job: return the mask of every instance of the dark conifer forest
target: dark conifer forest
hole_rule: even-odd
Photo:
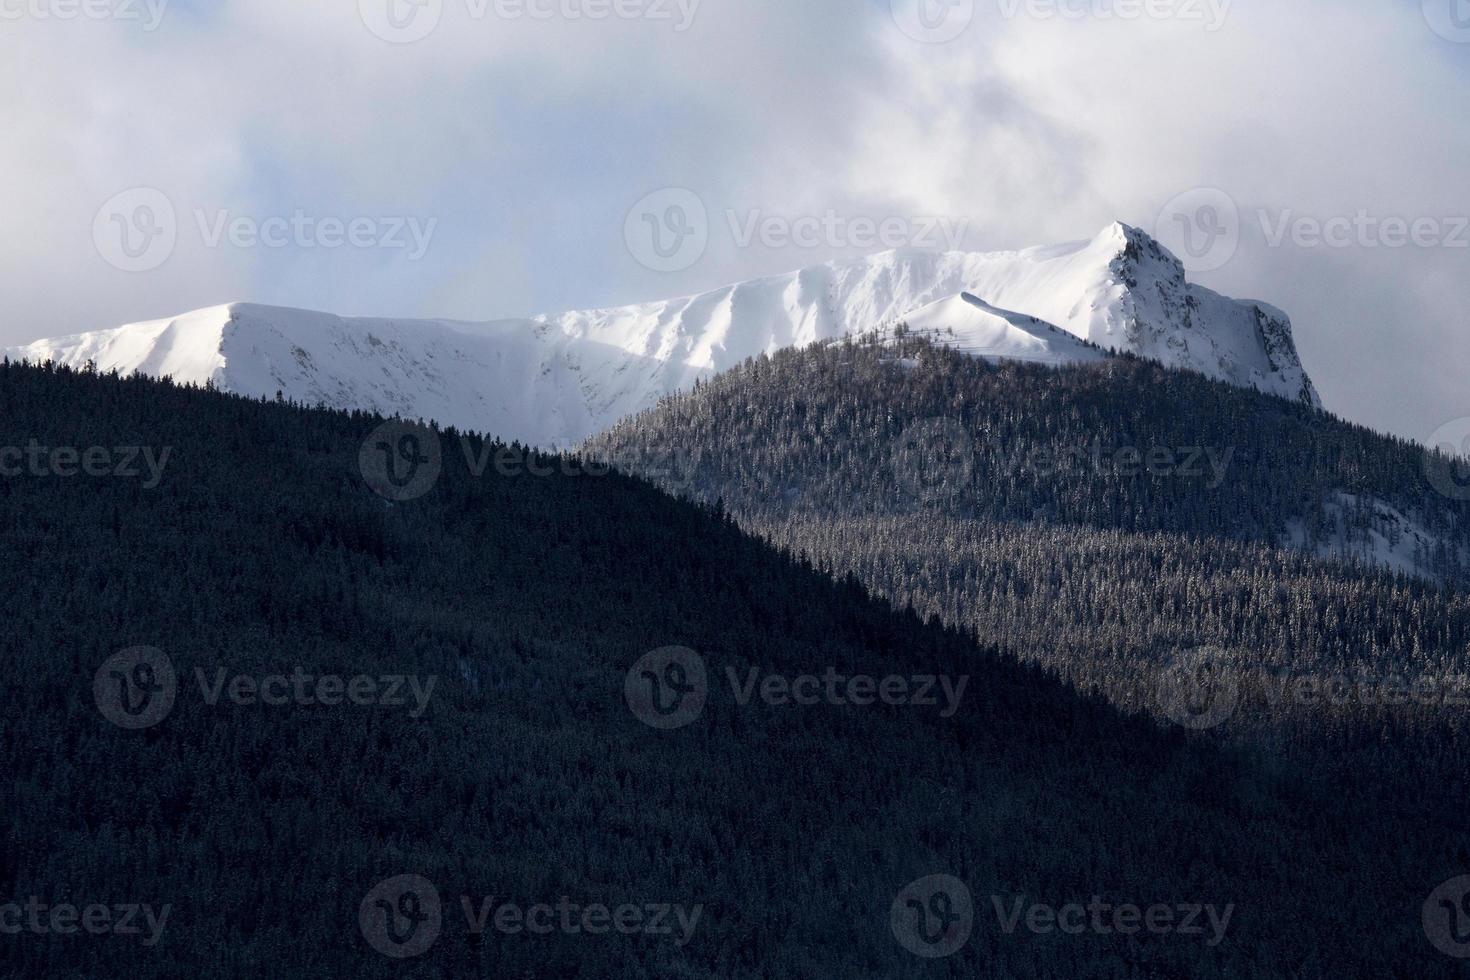
[[[1436,729],[1460,715],[1399,705],[1333,705],[1329,699],[1267,698],[1281,678],[1332,678],[1369,686],[1394,676],[1409,684],[1470,674],[1470,596],[1464,589],[1470,544],[1470,502],[1439,489],[1458,473],[1451,461],[1297,404],[1131,358],[1060,370],[1011,362],[996,365],[911,337],[897,336],[821,345],[754,360],[591,441],[588,451],[693,499],[717,503],[751,531],[839,576],[852,575],[902,608],[972,632],[1130,710],[1157,713],[1155,670],[1183,650],[1207,646],[1227,653],[1252,708],[1232,718],[1233,728],[1280,733],[1301,724],[1316,731],[1323,714]],[[1368,562],[1374,543],[1397,545],[1400,569]]]
[[[1218,670],[1229,710],[1183,722],[1250,754],[1262,767],[1314,772],[1340,803],[1380,819],[1395,810],[1448,827],[1460,826],[1470,784],[1464,759],[1470,671],[1470,595],[1465,592],[1469,510],[1462,464],[1299,405],[1125,356],[1094,367],[1055,368],[975,359],[907,334],[897,331],[760,357],[589,442],[587,451],[692,499],[718,503],[745,529],[836,576],[855,578],[903,610],[956,627],[1126,711],[1178,724],[1168,685],[1175,671]],[[1397,565],[1368,560],[1387,545]]]
[[[1161,708],[1155,668],[1179,647],[1226,647],[1246,677],[1274,668],[1445,676],[1466,670],[1463,507],[1433,494],[1413,449],[1290,405],[1125,360],[1088,374],[965,363],[929,347],[836,345],[755,362],[622,428],[583,457],[546,458],[444,428],[382,433],[384,419],[52,367],[0,366],[0,442],[44,461],[0,478],[0,602],[4,602],[0,889],[0,925],[38,922],[0,935],[0,975],[20,977],[704,977],[1425,978],[1465,975],[1431,940],[1440,884],[1470,872],[1462,707],[1296,705],[1268,712],[1254,699],[1219,728],[1181,726]],[[1176,479],[1009,475],[971,463],[905,488],[902,432],[921,419],[955,419],[967,437],[1130,440],[1139,445],[1236,447],[1236,461],[1213,490]],[[1277,550],[1295,518],[1311,536],[1332,520],[1373,522],[1327,505],[1340,490],[1411,512],[1442,546],[1422,557],[1431,582]],[[967,678],[953,705],[739,693],[756,677]],[[35,910],[58,906],[169,909],[161,928],[96,934]],[[497,908],[636,908],[646,929],[556,914],[550,932]],[[268,677],[365,680],[360,699],[314,685],[287,697]],[[668,706],[635,693],[660,676],[701,698]],[[1095,909],[1165,909],[1175,928],[1144,928]],[[593,466],[605,454],[652,480]],[[1100,925],[1066,929],[1070,905]]]

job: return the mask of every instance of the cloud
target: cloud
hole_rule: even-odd
[[[1227,292],[1270,300],[1293,314],[1303,355],[1330,406],[1357,420],[1421,438],[1450,418],[1470,414],[1461,379],[1470,363],[1465,249],[1270,246],[1260,217],[1449,217],[1470,213],[1462,176],[1470,125],[1456,99],[1470,74],[1470,47],[1437,36],[1415,2],[1160,0],[1150,7],[1180,16],[1123,18],[1127,0],[981,0],[929,11],[975,12],[948,44],[917,41],[913,11],[884,0],[686,0],[687,30],[676,0],[621,0],[630,18],[570,19],[563,12],[615,9],[592,0],[432,0],[421,9],[438,16],[434,31],[414,44],[389,44],[368,26],[396,0],[228,0],[208,6],[174,0],[156,31],[126,20],[0,19],[0,87],[7,138],[0,146],[6,227],[0,344],[95,328],[239,298],[345,312],[484,318],[665,297],[860,251],[843,241],[740,247],[727,216],[953,217],[967,222],[966,247],[994,249],[1089,237],[1114,217],[1151,228],[1164,202],[1193,187],[1220,187],[1239,204],[1243,231],[1239,253],[1201,280]],[[438,220],[427,253],[293,240],[281,248],[209,246],[197,221],[223,212],[233,219]],[[622,243],[628,208],[651,191],[668,185],[695,189],[711,216],[710,246],[698,264],[672,275],[643,268]],[[165,263],[143,274],[113,269],[93,245],[93,220],[104,201],[135,185],[163,190],[179,214],[178,244]],[[0,11],[44,9],[48,0],[0,0]],[[1223,14],[1218,27],[1183,15],[1195,9]]]

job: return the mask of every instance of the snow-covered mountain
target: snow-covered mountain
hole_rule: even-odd
[[[1090,241],[1001,253],[893,251],[725,287],[699,295],[626,307],[481,323],[356,318],[247,304],[214,307],[181,316],[31,344],[5,352],[9,357],[163,376],[252,396],[274,397],[429,419],[543,446],[567,447],[750,356],[903,321],[978,355],[1065,363],[1097,359],[1101,349],[1125,351],[1316,406],[1319,399],[1298,358],[1286,314],[1262,303],[1232,300],[1186,281],[1182,264],[1151,236],[1116,223]]]
[[[977,357],[1031,362],[1055,365],[1101,361],[1109,355],[1053,325],[1034,317],[997,308],[968,292],[936,302],[904,316],[904,323],[910,331]]]

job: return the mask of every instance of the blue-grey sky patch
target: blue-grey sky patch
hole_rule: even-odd
[[[1224,266],[1197,278],[1230,294],[1265,299],[1292,313],[1303,358],[1332,410],[1417,439],[1470,410],[1470,248],[1455,245],[1454,219],[1470,215],[1470,118],[1463,110],[1470,51],[1421,0],[1248,0],[1208,5],[1223,17],[1196,21],[1191,0],[1149,5],[1175,16],[1116,17],[1117,0],[911,0],[969,16],[952,40],[927,44],[889,0],[701,0],[686,31],[640,0],[629,19],[506,18],[467,0],[438,0],[438,27],[414,44],[388,43],[368,28],[361,5],[404,0],[171,0],[155,30],[135,19],[65,20],[43,16],[49,0],[13,0],[0,24],[0,170],[8,240],[0,260],[0,345],[89,330],[239,299],[362,314],[481,319],[663,298],[826,260],[854,250],[736,242],[728,217],[949,218],[966,223],[966,248],[1007,248],[1090,237],[1115,217],[1152,231],[1164,204],[1195,187],[1221,188],[1239,207],[1240,247]],[[196,213],[262,221],[303,212],[313,220],[436,222],[426,250],[291,243],[281,248],[209,246],[196,231]],[[630,206],[665,186],[695,190],[712,219],[708,247],[687,269],[655,273],[629,254],[623,231]],[[179,215],[178,245],[159,268],[129,274],[106,263],[92,241],[99,206],[135,186],[163,191]],[[1357,218],[1439,222],[1436,245],[1396,245],[1357,234],[1343,247],[1269,232]],[[546,0],[545,10],[581,9],[575,0]]]

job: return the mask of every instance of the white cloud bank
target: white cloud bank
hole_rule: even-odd
[[[1455,246],[1454,219],[1470,214],[1464,167],[1470,156],[1470,43],[1453,42],[1455,1],[1403,0],[900,0],[897,14],[882,0],[422,0],[227,0],[211,4],[126,0],[0,0],[0,199],[9,233],[0,253],[0,344],[93,328],[239,299],[361,313],[481,318],[665,297],[864,250],[863,221],[912,230],[939,216],[964,229],[966,248],[1010,247],[1088,237],[1115,217],[1152,230],[1164,203],[1195,187],[1220,188],[1239,210],[1240,246],[1227,263],[1198,278],[1226,292],[1269,300],[1293,313],[1303,356],[1330,407],[1357,420],[1419,438],[1470,410],[1470,248]],[[651,272],[624,245],[624,222],[633,203],[663,186],[693,189],[709,213],[709,245],[699,260],[675,273]],[[132,186],[161,190],[177,214],[177,244],[159,267],[131,274],[109,265],[92,240],[101,205]],[[423,252],[384,246],[384,222],[437,222]],[[279,248],[230,234],[210,245],[221,214],[250,228],[291,226]],[[804,219],[816,239],[747,233],[771,219],[778,231]],[[1394,220],[1438,232],[1395,246]],[[383,32],[422,30],[428,16],[434,29],[414,44],[384,41]],[[1342,247],[1312,239],[1313,224],[1351,232]],[[337,246],[331,223],[378,231]]]

